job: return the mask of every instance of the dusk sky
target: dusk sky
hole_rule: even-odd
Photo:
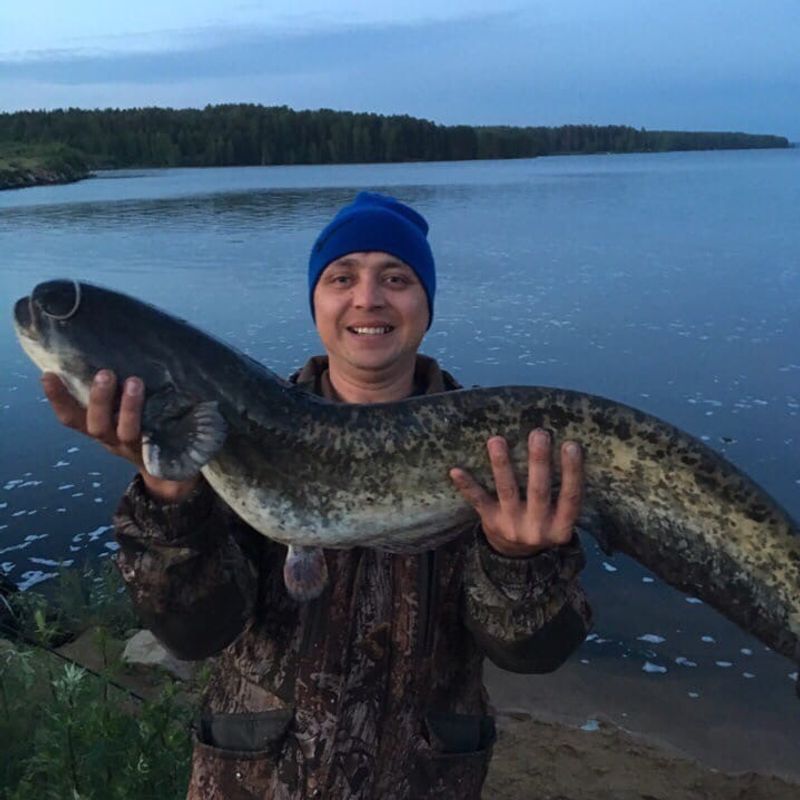
[[[527,0],[464,1],[408,0],[401,3],[309,0],[223,3],[219,0],[29,0],[0,0],[0,110],[69,107],[193,106],[229,102],[410,114],[442,123],[548,125],[571,123],[626,124],[652,129],[727,130],[779,134],[800,141],[800,0]]]

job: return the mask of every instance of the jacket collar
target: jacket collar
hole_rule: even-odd
[[[429,394],[434,394],[461,388],[460,384],[446,371],[441,369],[436,360],[425,355],[417,354],[414,378],[415,389],[413,396]],[[318,355],[310,358],[303,367],[290,377],[290,381],[301,388],[335,402],[341,401],[330,382],[328,367],[328,356]]]

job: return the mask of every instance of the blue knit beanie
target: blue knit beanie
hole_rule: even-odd
[[[427,239],[428,225],[423,216],[410,207],[389,196],[368,192],[359,192],[352,204],[342,208],[319,235],[311,251],[308,273],[309,297],[311,312],[314,318],[313,293],[324,268],[333,261],[352,252],[382,251],[391,254],[412,268],[425,290],[429,309],[429,328],[432,323],[436,282],[434,258]]]

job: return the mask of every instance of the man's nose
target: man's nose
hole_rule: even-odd
[[[354,304],[356,307],[369,308],[382,307],[385,303],[383,290],[378,280],[366,279],[358,282],[354,289]]]

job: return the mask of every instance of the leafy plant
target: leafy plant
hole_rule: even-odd
[[[194,712],[191,688],[165,677],[157,699],[144,700],[122,688],[118,683],[127,668],[118,659],[121,635],[135,625],[135,618],[115,569],[104,566],[101,570],[64,571],[50,599],[31,591],[12,596],[13,616],[26,642],[0,640],[0,740],[3,744],[3,756],[0,760],[0,797],[4,800],[136,800],[183,798],[187,784],[191,749],[189,725]],[[99,674],[58,657],[50,648],[56,642],[90,628],[94,630],[93,650],[101,655]]]

